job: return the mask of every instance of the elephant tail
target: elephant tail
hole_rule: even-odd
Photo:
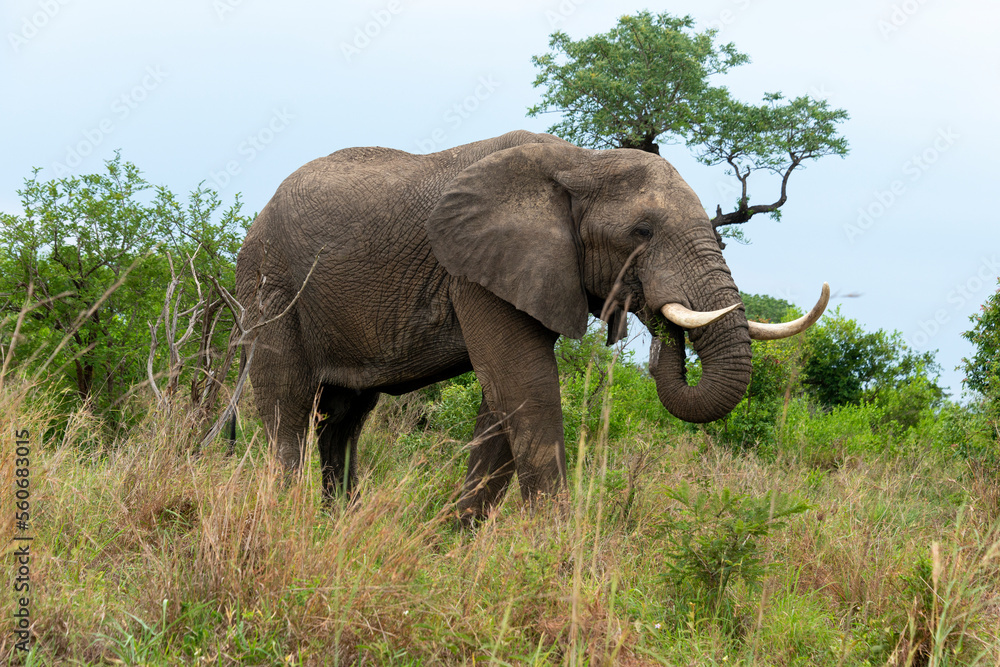
[[[229,422],[226,437],[228,443],[227,452],[229,455],[233,455],[235,451],[236,440],[237,418],[236,411],[234,410]],[[245,348],[241,348],[238,377],[242,377],[246,363],[246,352]]]

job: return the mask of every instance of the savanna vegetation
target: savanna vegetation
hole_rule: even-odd
[[[562,339],[557,346],[570,474],[565,497],[529,512],[514,488],[491,518],[471,532],[456,528],[456,505],[481,390],[472,373],[401,397],[384,396],[361,436],[359,502],[323,504],[316,456],[291,480],[275,464],[248,394],[242,397],[236,445],[204,436],[234,387],[231,286],[236,252],[250,217],[201,187],[184,199],[149,183],[135,166],[115,156],[101,173],[50,180],[35,172],[20,191],[23,212],[0,219],[0,533],[6,577],[0,601],[0,658],[12,664],[172,664],[997,665],[1000,660],[1000,294],[989,297],[966,335],[977,352],[964,362],[968,395],[959,403],[939,386],[935,355],[908,349],[897,332],[872,330],[834,310],[801,337],[753,344],[753,377],[745,398],[725,420],[700,426],[680,422],[663,410],[643,363],[623,344],[610,349],[597,322],[581,341]],[[692,29],[691,20],[641,13],[606,34],[576,43],[560,32],[552,37],[555,53],[535,59],[549,93],[533,112],[564,111],[558,131],[585,145],[655,148],[664,138],[685,141],[709,164],[725,164],[738,180],[736,211],[716,214],[716,225],[733,224],[781,207],[789,176],[804,160],[847,151],[834,128],[847,114],[807,97],[766,96],[761,106],[738,103],[706,79],[746,62],[746,56]],[[776,322],[799,315],[791,304],[763,294],[743,296],[749,318]],[[781,196],[774,204],[750,206],[747,179],[761,170],[781,177]],[[14,592],[20,565],[14,554],[30,536],[30,589]],[[30,609],[27,651],[19,650],[15,614]],[[640,112],[619,126],[597,111],[615,106]],[[650,48],[683,54],[672,61],[642,57]],[[634,90],[659,103],[644,107],[629,96]],[[654,86],[670,80],[677,95]]]
[[[25,214],[4,216],[1,419],[5,442],[0,463],[5,551],[14,553],[13,536],[31,535],[30,653],[18,651],[14,632],[0,633],[0,654],[16,664],[764,664],[995,664],[1000,655],[998,414],[996,325],[998,296],[989,298],[967,334],[978,353],[965,363],[974,399],[959,405],[939,388],[934,355],[908,350],[895,332],[869,331],[834,310],[802,337],[754,344],[753,380],[744,400],[727,419],[700,427],[681,423],[664,411],[642,364],[626,348],[607,348],[596,324],[582,341],[562,340],[558,348],[570,469],[568,498],[531,514],[513,491],[492,518],[472,533],[456,529],[455,505],[480,392],[472,374],[403,397],[384,397],[362,436],[360,502],[322,504],[315,459],[301,477],[288,481],[270,458],[262,429],[244,396],[237,447],[199,441],[233,381],[220,382],[228,329],[215,285],[224,290],[243,218],[236,202],[224,211],[215,195],[196,190],[183,207],[166,188],[151,188],[133,165],[115,158],[101,174],[65,180],[28,179],[21,193]],[[19,527],[14,514],[18,476],[14,433],[29,433],[30,521]],[[774,320],[799,314],[779,298],[744,295],[749,317]],[[18,600],[6,585],[0,613],[11,628]],[[204,403],[206,383],[222,386],[212,405]]]

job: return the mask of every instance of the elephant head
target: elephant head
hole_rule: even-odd
[[[782,337],[804,329],[821,314],[824,303],[802,320],[782,329],[747,322],[738,290],[725,263],[717,236],[698,198],[671,165],[661,157],[631,149],[594,151],[555,141],[520,145],[493,153],[464,169],[449,183],[426,223],[435,258],[451,273],[477,283],[560,334],[578,338],[586,331],[588,312],[601,313],[606,320],[617,324],[624,310],[633,311],[655,336],[650,366],[663,405],[675,416],[690,422],[707,422],[723,417],[742,399],[751,376],[751,337]],[[685,374],[685,330],[703,365],[698,385],[689,387]]]

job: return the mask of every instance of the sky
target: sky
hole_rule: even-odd
[[[716,80],[745,102],[759,102],[766,91],[823,98],[852,116],[840,129],[852,148],[847,158],[826,157],[793,174],[780,223],[761,216],[744,225],[750,245],[730,243],[723,254],[743,292],[777,295],[808,310],[826,280],[836,295],[830,304],[869,329],[896,330],[917,351],[936,350],[944,384],[958,398],[963,374],[956,368],[973,350],[960,336],[1000,277],[1000,226],[989,208],[996,185],[1000,137],[994,125],[1000,105],[1000,2],[965,0],[845,0],[836,3],[783,0],[691,0],[653,4],[591,0],[508,0],[490,3],[449,0],[380,0],[360,2],[233,0],[5,0],[0,11],[0,116],[6,129],[0,142],[0,211],[20,212],[17,190],[37,166],[43,178],[98,172],[116,150],[143,170],[146,179],[182,195],[203,182],[219,190],[226,203],[241,192],[249,211],[259,211],[287,175],[309,160],[349,146],[386,146],[418,153],[431,152],[520,129],[543,132],[557,120],[551,114],[527,119],[525,111],[541,99],[530,57],[547,52],[550,33],[560,29],[575,39],[610,30],[621,16],[642,10],[692,16],[700,29],[717,27],[719,41],[732,42],[753,61]],[[683,144],[660,147],[711,212],[734,201],[733,181],[721,168],[699,165]],[[777,200],[778,182],[763,178],[751,182],[751,204]]]

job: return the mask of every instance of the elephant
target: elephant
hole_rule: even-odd
[[[522,497],[530,504],[567,487],[560,391],[554,347],[558,336],[582,337],[592,313],[609,322],[609,345],[624,335],[624,313],[631,312],[655,334],[650,367],[663,407],[684,421],[707,422],[726,416],[744,396],[751,374],[751,339],[793,335],[816,321],[826,304],[823,298],[807,316],[787,325],[748,324],[738,290],[722,255],[719,239],[697,196],[665,158],[635,149],[588,150],[547,134],[517,131],[424,156],[382,147],[347,148],[307,163],[286,179],[250,226],[236,263],[236,295],[241,304],[254,304],[259,326],[249,373],[257,406],[278,459],[291,471],[300,467],[315,405],[323,494],[353,493],[359,433],[381,394],[399,395],[474,369],[483,391],[458,509],[466,522],[481,520],[499,502],[516,472]],[[685,332],[702,361],[700,383],[689,387],[685,374]]]

